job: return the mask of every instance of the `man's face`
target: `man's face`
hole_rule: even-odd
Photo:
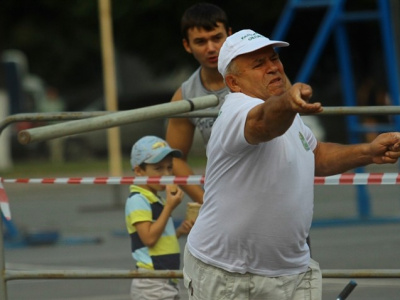
[[[203,68],[211,68],[216,69],[218,66],[218,59],[219,51],[227,37],[231,33],[227,33],[225,28],[223,24],[217,21],[217,27],[210,31],[207,31],[203,28],[190,28],[188,31],[188,40],[184,39],[183,42],[184,47],[187,52],[193,54],[194,57],[199,63]]]
[[[267,46],[256,51],[238,56],[234,60],[238,73],[237,75],[229,75],[234,77],[234,86],[230,86],[234,92],[241,92],[250,96],[266,100],[271,96],[275,96],[280,95],[286,91],[286,77],[282,63],[279,58],[279,56],[274,50],[272,46]]]

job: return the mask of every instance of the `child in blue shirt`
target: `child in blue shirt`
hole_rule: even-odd
[[[184,195],[182,190],[176,185],[164,185],[155,183],[140,185],[130,185],[130,194],[126,202],[125,211],[126,226],[131,239],[132,254],[138,269],[153,270],[178,270],[180,266],[180,250],[178,239],[181,235],[189,233],[194,222],[185,220],[176,230],[171,215],[173,211],[181,202]],[[131,153],[131,163],[135,176],[172,176],[173,158],[182,156],[182,151],[170,148],[166,141],[156,136],[144,136],[133,145]],[[179,292],[177,284],[177,280],[152,278],[134,278],[131,284],[131,299],[179,299]],[[166,199],[161,198],[157,193],[165,190]]]

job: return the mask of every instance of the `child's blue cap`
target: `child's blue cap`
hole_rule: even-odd
[[[172,149],[165,140],[155,136],[145,136],[137,141],[133,146],[131,152],[131,161],[132,169],[144,163],[154,164],[159,162],[163,159],[170,154],[174,157],[182,157],[183,155],[181,151],[177,149]]]

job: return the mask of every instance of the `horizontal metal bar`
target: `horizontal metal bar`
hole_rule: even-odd
[[[104,114],[111,113],[110,111],[95,111],[91,112],[59,112],[37,113],[22,113],[8,116],[0,122],[0,133],[9,125],[13,123],[30,121],[29,122],[59,121],[63,121],[76,120],[104,115]]]
[[[376,11],[359,11],[357,12],[349,12],[343,13],[340,19],[345,22],[358,22],[365,21],[378,20],[380,16],[378,12]]]
[[[353,106],[355,107],[347,106],[338,107],[340,106],[336,107],[323,107],[323,111],[318,114],[327,115],[336,115],[334,114],[343,115],[358,115],[379,114],[383,114],[387,115],[400,114],[400,106]]]
[[[400,278],[400,269],[350,269],[342,270],[329,269],[325,270],[322,270],[322,274],[323,278]]]
[[[66,112],[44,113],[22,113],[9,116],[0,122],[0,131],[9,124],[17,122],[26,121],[38,122],[45,121],[57,121],[76,120],[99,116],[115,112],[113,111],[92,111],[90,112]],[[324,107],[324,111],[320,113],[325,115],[336,114],[400,114],[400,106],[362,106],[350,107],[346,106],[342,107],[338,106],[339,107]],[[216,117],[218,113],[218,109],[208,109],[206,110],[200,110],[186,113],[171,115],[170,118],[183,117]]]
[[[323,111],[317,114],[320,115],[373,115],[391,115],[400,114],[400,106],[356,106],[352,107],[346,106],[339,106],[335,107],[334,106],[330,107],[323,107]],[[215,109],[210,109],[208,110],[198,111],[172,116],[169,118],[182,117],[217,117],[219,111]]]
[[[39,279],[108,279],[141,278],[183,278],[183,272],[180,270],[165,271],[161,270],[160,271],[116,270],[9,270],[5,269],[5,281],[14,280]],[[354,269],[344,270],[326,269],[328,270],[321,270],[323,278],[400,278],[400,269]]]
[[[190,99],[185,99],[136,109],[114,112],[106,115],[80,120],[71,121],[62,123],[23,130],[18,133],[18,139],[21,144],[26,144],[70,135],[97,130],[110,128],[126,124],[170,116],[175,114],[188,112],[202,109],[218,105],[218,98],[214,95],[204,96]]]
[[[295,2],[291,4],[293,10],[293,8],[304,9],[314,8],[317,7],[328,8],[337,0],[321,0],[317,1],[313,0],[305,0],[301,1]]]
[[[0,122],[0,134],[9,125],[13,123],[28,121],[33,122],[56,121],[66,121],[77,120],[100,116],[112,113],[115,111],[93,111],[91,112],[66,112],[44,113],[24,113],[12,115],[7,117]],[[346,107],[324,107],[324,111],[318,114],[321,115],[368,115],[372,114],[377,115],[389,115],[400,114],[400,106],[362,106],[350,107],[344,106]],[[206,110],[201,110],[168,116],[168,118],[177,118],[200,117],[217,117],[218,113],[218,109],[208,109]]]
[[[5,269],[5,281],[21,279],[99,279],[103,278],[108,279],[139,278],[183,278],[183,274],[181,270],[171,271],[166,271],[160,270],[156,271],[120,270],[38,270],[9,270]]]

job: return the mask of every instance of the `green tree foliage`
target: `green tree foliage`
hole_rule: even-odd
[[[98,0],[71,0],[65,1],[43,0],[2,0],[0,6],[0,52],[9,49],[19,49],[27,55],[30,72],[42,77],[48,84],[56,86],[62,90],[87,88],[102,81],[102,66],[98,4]],[[116,52],[138,55],[157,74],[165,74],[183,65],[197,65],[192,56],[186,53],[182,46],[179,24],[182,13],[189,6],[200,1],[188,0],[111,0],[112,6],[113,29]],[[211,1],[226,10],[234,31],[245,28],[252,28],[267,35],[271,32],[283,9],[286,1],[280,0],[239,0],[223,1]],[[315,18],[306,16],[300,22],[301,26],[296,25],[288,38],[291,44],[307,46],[305,36],[311,36],[304,28],[316,29]],[[375,4],[376,0],[348,0],[350,8],[357,8],[357,4],[367,7]],[[287,67],[288,73],[295,72],[303,56],[292,55],[295,63]]]
[[[71,86],[83,86],[95,81],[101,80],[101,50],[98,5],[97,0],[74,0],[64,1],[42,0],[4,0],[1,5],[0,14],[0,50],[17,49],[25,53],[28,59],[30,72],[37,74],[46,80],[49,84],[64,88]],[[182,13],[189,6],[200,1],[171,0],[167,1],[157,0],[137,0],[133,1],[113,0],[112,4],[113,32],[116,51],[138,54],[156,72],[167,72],[176,67],[186,64],[195,63],[190,55],[185,53],[182,46],[179,26]],[[259,1],[253,0],[251,5],[243,5],[243,1],[230,1],[228,6],[226,2],[211,1],[223,7],[231,17],[235,29],[253,26],[257,23],[261,24],[277,17],[283,5],[280,1]],[[268,2],[272,9],[268,9],[264,4]]]

